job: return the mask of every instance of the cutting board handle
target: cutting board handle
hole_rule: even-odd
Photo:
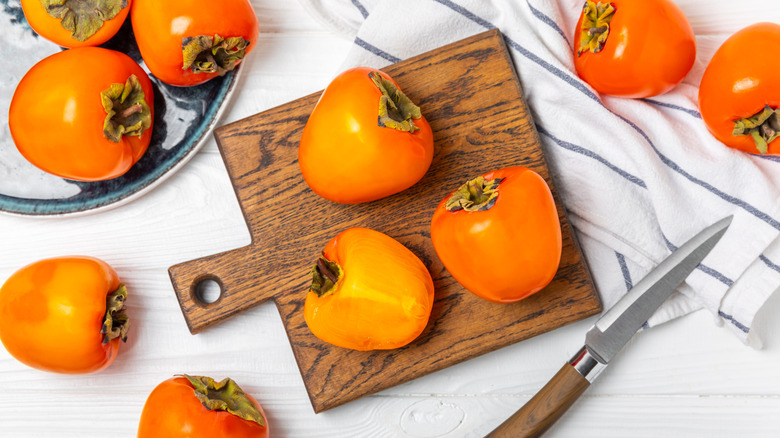
[[[190,332],[195,333],[252,306],[273,298],[276,291],[272,288],[261,288],[257,281],[257,273],[252,263],[254,249],[250,246],[237,249],[178,264],[169,268],[169,274],[176,294]],[[210,303],[203,300],[198,290],[205,281],[214,281],[219,285],[220,293],[216,300]]]

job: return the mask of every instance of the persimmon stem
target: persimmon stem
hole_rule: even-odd
[[[332,293],[335,286],[342,275],[342,270],[338,263],[329,260],[324,257],[320,257],[317,261],[311,271],[312,278],[312,282],[309,290],[314,293],[319,297]]]
[[[766,105],[761,111],[748,117],[734,121],[734,128],[731,135],[738,136],[746,135],[752,138],[759,153],[764,154],[768,152],[768,145],[780,136],[780,109],[776,109]]]
[[[218,64],[213,55],[210,51],[206,51],[205,53],[205,57],[208,62],[213,64],[215,70],[218,75],[223,76],[229,70],[227,70]]]
[[[140,104],[135,104],[125,109],[119,113],[117,115],[118,118],[125,118],[130,116],[131,115],[142,112],[144,107]]]
[[[605,26],[600,26],[602,27],[596,27],[588,29],[588,34],[592,36],[593,35],[602,33],[607,31],[609,27]]]
[[[238,385],[236,382],[229,378],[226,378],[219,382],[209,377],[197,376],[190,376],[183,373],[181,376],[187,379],[193,387],[195,397],[200,401],[203,406],[209,410],[224,411],[243,419],[249,421],[253,422],[261,426],[265,426],[265,419],[260,411],[257,407]]]
[[[105,138],[114,143],[119,143],[123,136],[141,136],[145,130],[151,127],[152,123],[151,110],[146,101],[146,96],[136,75],[130,75],[125,83],[115,83],[101,93],[101,99],[106,115],[103,126],[103,134]]]
[[[214,36],[202,35],[194,37],[186,37],[182,41],[183,70],[189,70],[194,73],[216,73],[221,76],[234,69],[245,56],[250,42],[242,37],[232,37],[224,38],[216,34]]]
[[[445,203],[445,208],[449,211],[458,211],[462,210],[469,211],[483,211],[488,210],[493,207],[499,194],[499,187],[503,179],[486,180],[484,177],[480,176],[465,183],[455,192],[449,197]]]
[[[106,311],[101,331],[103,335],[103,344],[107,344],[112,340],[118,338],[125,342],[127,341],[127,335],[129,327],[129,318],[126,311],[125,301],[127,297],[127,290],[124,284],[120,284],[119,288],[107,296],[106,301]]]
[[[320,273],[328,278],[331,282],[336,283],[339,278],[329,269],[325,263],[324,259],[320,258],[317,262],[317,267]]]
[[[583,8],[581,25],[580,30],[580,46],[577,52],[578,56],[587,51],[594,53],[600,52],[606,43],[610,30],[609,26],[616,10],[614,5],[610,3],[595,2],[591,0],[587,0]]]
[[[414,120],[422,118],[421,109],[416,105],[391,81],[387,79],[374,70],[368,74],[369,77],[382,94],[380,98],[378,112],[378,126],[390,128],[405,132],[413,133],[420,128],[415,125]]]
[[[772,129],[772,128],[765,124],[760,126],[760,128],[762,136],[766,138],[776,135],[776,131]]]
[[[60,20],[62,27],[71,32],[71,37],[79,41],[85,41],[99,31],[105,22],[114,18],[123,8],[127,7],[127,0],[39,0],[42,6],[49,16]]]

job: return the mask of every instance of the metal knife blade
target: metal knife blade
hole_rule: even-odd
[[[503,437],[538,437],[560,418],[647,320],[685,279],[690,275],[724,235],[732,221],[731,215],[702,230],[671,254],[638,283],[597,321],[587,333],[585,345],[530,401],[487,436],[494,438]]]
[[[726,231],[732,220],[732,215],[706,228],[690,239],[665,259],[604,314],[586,334],[586,348],[601,362],[607,364],[671,294],[693,271],[714,247]]]

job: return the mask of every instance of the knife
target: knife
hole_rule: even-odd
[[[672,253],[638,283],[610,309],[604,313],[586,335],[585,346],[580,349],[536,395],[507,420],[489,434],[490,438],[510,437],[515,438],[538,437],[557,421],[598,376],[622,348],[657,309],[702,261],[725,233],[732,221],[731,215],[704,229]]]

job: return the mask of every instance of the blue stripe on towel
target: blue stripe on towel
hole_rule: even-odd
[[[351,0],[352,4],[357,8],[363,17],[364,19],[368,17],[369,14],[366,8],[361,4],[359,0]]]
[[[447,7],[480,25],[488,29],[493,29],[497,27],[463,7],[449,0],[433,0]]]
[[[780,273],[780,266],[774,263],[770,260],[764,255],[763,254],[759,256],[759,259],[765,263],[769,268],[779,273]]]
[[[690,109],[676,105],[658,101],[647,98],[643,98],[638,100],[640,100],[651,104],[668,108],[680,111],[687,113],[696,118],[702,119],[701,115],[698,111]]]
[[[725,313],[719,310],[718,315],[720,316],[734,325],[739,329],[745,333],[749,333],[750,329],[750,328],[744,325],[738,321],[734,319],[734,317]]]
[[[616,252],[616,256],[622,273],[627,290],[633,289],[633,284],[629,270],[626,261],[625,257],[623,254]]]
[[[552,28],[566,41],[570,48],[572,47],[565,33],[554,20],[547,15],[542,12],[534,7],[530,2],[530,0],[526,0],[530,10],[535,17]]]
[[[539,133],[548,137],[557,144],[562,147],[573,152],[575,152],[593,159],[603,164],[610,169],[629,181],[645,189],[648,188],[643,180],[621,169],[611,163],[600,155],[583,147],[573,144],[557,138],[537,124],[537,130]]]
[[[354,41],[355,44],[370,52],[391,62],[392,63],[396,63],[402,60],[372,45],[358,37],[356,37]]]

